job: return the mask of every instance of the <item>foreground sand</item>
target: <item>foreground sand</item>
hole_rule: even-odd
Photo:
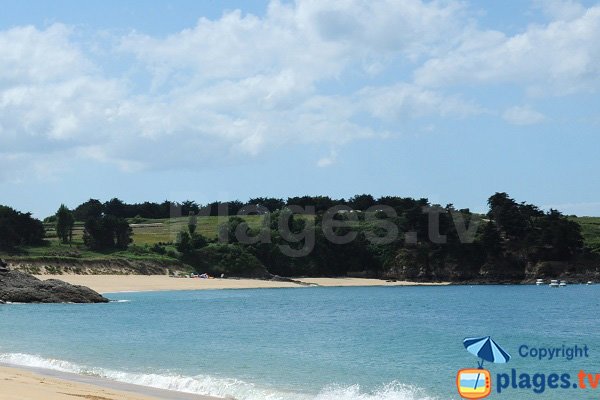
[[[132,291],[196,290],[215,289],[275,288],[297,288],[303,286],[290,282],[282,282],[246,279],[207,279],[173,278],[163,275],[153,275],[149,276],[137,275],[40,275],[36,277],[44,280],[49,279],[59,279],[73,284],[87,286],[101,293],[108,293]],[[302,278],[298,280],[308,284],[331,287],[336,286],[397,286],[418,285],[413,282],[400,281],[396,282],[387,282],[383,280],[355,278]]]
[[[45,373],[40,373],[22,369],[0,366],[0,400],[74,400],[78,399],[99,400],[147,400],[186,399],[211,400],[215,398],[181,394],[160,390],[151,389],[130,385],[107,381],[103,384],[98,385],[86,383],[88,380],[94,382],[93,378],[89,378],[73,376],[73,380],[57,378]],[[136,394],[146,392],[152,395]],[[53,374],[49,370],[48,374]]]

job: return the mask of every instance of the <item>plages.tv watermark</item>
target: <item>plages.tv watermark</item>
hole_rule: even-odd
[[[197,213],[183,215],[181,205],[172,204],[170,215],[171,219],[189,218],[189,224],[203,224],[203,217],[216,216],[220,228],[233,216],[243,217],[253,215],[262,216],[262,226],[270,228],[249,229],[245,222],[238,225],[233,233],[237,243],[246,244],[272,243],[273,226],[285,243],[278,245],[282,253],[291,257],[301,257],[310,254],[315,246],[317,225],[327,240],[335,244],[347,244],[357,239],[359,232],[359,223],[366,222],[360,229],[371,244],[384,245],[403,239],[407,245],[416,244],[420,241],[427,240],[435,244],[447,244],[447,236],[441,233],[441,221],[452,224],[460,243],[467,244],[473,243],[482,220],[479,215],[436,206],[423,206],[420,211],[420,217],[426,218],[427,233],[412,230],[402,231],[398,222],[398,214],[393,207],[386,205],[374,205],[365,210],[355,210],[348,206],[342,205],[333,206],[322,213],[317,214],[316,207],[289,205],[275,213],[260,205],[246,205],[233,215],[229,213],[228,203],[220,203],[215,210],[208,208],[202,209]],[[217,233],[219,242],[226,243],[231,241],[230,232],[219,228]],[[180,231],[171,228],[171,237],[175,240]],[[302,224],[293,224],[294,218],[302,220]],[[315,222],[320,217],[319,224]],[[168,224],[172,227],[177,224]]]
[[[574,368],[574,371],[560,371],[548,373],[534,372],[524,372],[514,368],[510,372],[497,374],[497,393],[504,393],[511,390],[527,390],[537,394],[542,394],[548,390],[563,390],[576,389],[585,390],[598,388],[600,381],[600,373],[591,373],[582,369]],[[553,347],[542,346],[538,347],[524,344],[518,347],[518,354],[520,358],[537,360],[539,362],[550,362],[562,360],[573,361],[590,358],[590,349],[587,344],[564,345]]]
[[[541,395],[549,391],[564,391],[564,398],[575,398],[583,390],[595,390],[600,389],[600,373],[590,371],[574,366],[568,370],[559,370],[548,372],[537,372],[521,370],[516,367],[507,372],[496,373],[495,379],[489,369],[484,369],[484,363],[508,363],[513,357],[489,337],[467,338],[463,342],[466,349],[481,360],[478,364],[478,368],[465,368],[458,371],[456,379],[456,383],[459,395],[465,399],[482,399],[495,392],[499,395],[515,395],[520,392],[526,392],[530,394]],[[523,344],[517,347],[518,357],[511,363],[517,363],[521,360],[534,360],[540,363],[549,363],[559,361],[576,362],[591,358],[591,348],[586,344],[580,344],[553,346],[536,346],[528,344]],[[549,369],[544,365],[544,371]]]

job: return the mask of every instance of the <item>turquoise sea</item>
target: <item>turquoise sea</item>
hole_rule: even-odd
[[[96,305],[36,305],[14,304],[0,306],[0,362],[96,376],[119,381],[186,392],[245,400],[334,400],[394,400],[459,399],[455,386],[456,372],[462,368],[477,368],[477,359],[464,349],[461,341],[466,337],[490,335],[513,357],[508,364],[486,364],[492,375],[492,399],[596,399],[600,397],[600,386],[595,390],[545,388],[540,395],[530,389],[507,389],[499,395],[495,386],[498,373],[538,374],[569,373],[574,384],[580,370],[600,374],[600,286],[572,285],[561,289],[531,286],[368,287],[190,291],[107,294],[116,302]],[[589,346],[589,358],[542,360],[520,357],[519,347],[535,348]]]

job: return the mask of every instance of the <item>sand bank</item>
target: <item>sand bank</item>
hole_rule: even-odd
[[[165,275],[152,275],[148,276],[140,275],[38,275],[39,279],[59,279],[73,284],[87,286],[101,293],[108,293],[132,291],[157,291],[180,290],[227,289],[270,288],[298,288],[302,286],[295,283],[246,279],[208,279],[172,278]],[[402,281],[394,282],[387,282],[383,280],[355,278],[302,278],[298,281],[310,284],[329,287],[338,286],[399,286],[418,285],[418,283]]]

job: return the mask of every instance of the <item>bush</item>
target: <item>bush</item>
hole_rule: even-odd
[[[167,252],[165,248],[159,244],[157,243],[152,246],[150,250],[155,253],[162,255],[165,255]]]
[[[207,273],[211,275],[218,276],[222,274],[229,276],[259,278],[267,276],[268,272],[262,263],[253,255],[241,246],[232,244],[211,244],[201,249],[193,251],[183,256],[183,261],[191,265],[198,273]]]
[[[177,258],[179,257],[178,253],[174,250],[172,249],[170,249],[166,251],[166,255],[171,258]]]

